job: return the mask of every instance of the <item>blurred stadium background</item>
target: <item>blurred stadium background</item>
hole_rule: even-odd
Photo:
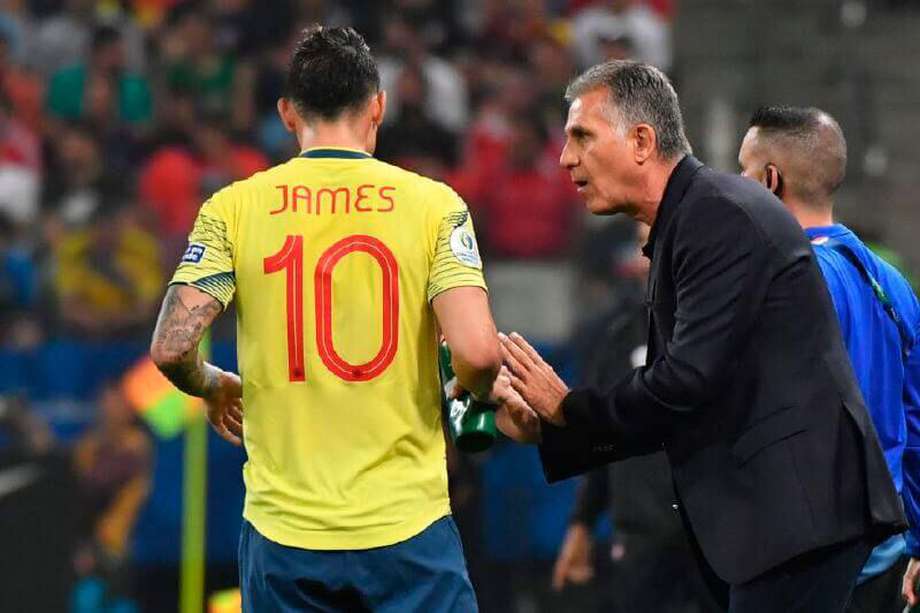
[[[635,283],[634,232],[622,220],[589,218],[558,164],[565,109],[561,91],[576,71],[609,57],[634,57],[661,66],[675,81],[696,155],[715,167],[732,171],[748,115],[762,103],[820,105],[840,119],[850,144],[849,174],[838,205],[840,217],[909,272],[918,272],[920,53],[920,2],[911,0],[187,0],[0,0],[0,552],[0,611],[175,611],[179,604],[186,408],[136,365],[145,352],[159,301],[201,200],[220,187],[297,153],[274,113],[291,37],[307,23],[352,24],[370,40],[391,102],[377,156],[449,182],[468,201],[477,224],[498,324],[535,338],[571,384],[584,378],[586,334]],[[592,583],[557,594],[549,590],[549,572],[569,518],[576,482],[545,486],[534,450],[502,443],[483,455],[449,457],[453,502],[483,611],[605,611],[610,562]],[[233,597],[212,597],[236,585],[235,555],[242,503],[241,452],[211,435],[207,443],[205,594],[213,611],[233,610]],[[228,369],[235,365],[233,315],[222,317],[213,335],[213,359]],[[599,527],[602,543],[617,538],[610,524]]]

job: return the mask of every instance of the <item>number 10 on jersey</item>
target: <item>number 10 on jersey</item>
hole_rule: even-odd
[[[319,257],[314,271],[315,323],[317,352],[327,369],[345,381],[368,381],[382,374],[393,360],[398,346],[398,313],[399,309],[398,266],[392,251],[378,239],[365,235],[350,235],[333,244]],[[373,257],[382,271],[382,341],[380,349],[370,361],[362,364],[350,364],[334,348],[332,328],[332,310],[333,306],[332,281],[334,268],[344,256],[356,252],[363,252]],[[303,275],[303,235],[288,235],[280,251],[264,259],[263,268],[265,275],[284,271],[286,276],[286,308],[289,381],[302,382],[306,380],[304,334]]]

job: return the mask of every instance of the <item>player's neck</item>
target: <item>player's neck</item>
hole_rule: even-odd
[[[817,206],[810,206],[800,202],[792,201],[786,201],[787,206],[802,228],[805,229],[816,227],[824,227],[833,225],[833,208],[831,203],[823,203]]]
[[[326,123],[318,123],[311,126],[304,126],[298,134],[298,141],[301,151],[314,148],[343,148],[364,151],[370,153],[369,146],[368,130],[351,122],[330,122]]]

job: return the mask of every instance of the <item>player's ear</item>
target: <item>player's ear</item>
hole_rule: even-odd
[[[647,124],[640,123],[632,128],[631,133],[631,139],[633,143],[634,156],[635,160],[638,164],[643,164],[654,156],[657,145],[657,136],[653,128]]]
[[[782,175],[776,165],[772,163],[767,163],[765,167],[764,183],[766,188],[780,198],[783,196],[783,180]]]
[[[381,90],[373,97],[371,110],[372,116],[372,121],[376,127],[381,126],[385,115],[387,98],[385,90]]]
[[[295,133],[296,135],[296,110],[291,102],[286,98],[282,97],[277,100],[277,109],[282,122],[288,132]]]

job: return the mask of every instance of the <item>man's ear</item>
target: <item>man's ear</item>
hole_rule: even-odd
[[[632,138],[635,161],[639,164],[643,164],[654,157],[657,149],[657,135],[651,125],[645,124],[638,124],[632,128]]]
[[[379,128],[382,124],[386,110],[387,98],[385,90],[380,90],[373,98],[371,102],[372,107],[371,110],[371,120],[374,125]]]
[[[764,184],[767,189],[779,198],[782,199],[784,194],[784,189],[783,178],[777,166],[772,163],[765,164],[764,173]]]
[[[282,122],[288,132],[296,134],[297,129],[297,112],[290,100],[286,98],[282,97],[277,100],[277,109]]]
[[[764,173],[764,186],[770,191],[775,194],[779,185],[779,174],[775,165],[771,163],[765,164]]]

